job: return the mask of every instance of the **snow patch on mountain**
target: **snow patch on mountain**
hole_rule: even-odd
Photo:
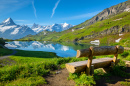
[[[66,30],[72,27],[73,27],[73,25],[65,23],[60,24],[56,24],[44,26],[39,25],[34,23],[32,27],[30,28],[26,25],[22,25],[22,26],[15,24],[13,20],[10,18],[9,18],[5,20],[1,23],[0,24],[0,37],[2,37],[8,39],[14,39],[12,40],[18,39],[24,37],[28,35],[34,35],[40,32],[45,31],[49,31],[53,32],[51,31],[60,32]],[[46,33],[43,34],[46,35]]]
[[[10,18],[6,19],[1,23],[4,25],[16,25],[12,19]]]
[[[10,33],[13,34],[17,34],[18,33],[20,28],[14,28],[16,29],[12,32]]]
[[[114,41],[118,43],[121,39],[122,38],[120,38]]]
[[[4,33],[6,30],[11,29],[16,27],[16,25],[8,26],[0,25],[0,32]]]
[[[8,19],[7,19],[4,21],[2,22],[4,23],[8,22],[10,19],[9,17]]]
[[[70,24],[65,23],[64,22],[63,27],[66,27]]]
[[[0,37],[2,37],[8,39],[14,39],[12,40],[17,39],[18,39],[26,36],[30,34],[33,35],[37,34],[30,28],[26,25],[22,25],[22,26],[15,24],[13,20],[10,18],[9,18],[5,20],[1,23],[0,24]]]
[[[46,31],[44,30],[49,31],[53,31],[60,32],[68,29],[72,27],[73,27],[73,25],[65,23],[60,24],[56,24],[44,26],[39,25],[34,23],[32,27],[31,28],[34,32],[38,33],[42,31]]]
[[[130,12],[130,8],[126,8],[124,11]]]

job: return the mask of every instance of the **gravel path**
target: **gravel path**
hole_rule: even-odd
[[[75,82],[72,80],[67,80],[67,79],[69,75],[69,71],[68,73],[67,69],[63,69],[59,71],[57,71],[57,74],[52,74],[46,77],[44,77],[47,82],[48,83],[40,86],[75,86]]]
[[[18,52],[15,50],[14,49],[12,54],[0,57],[0,60],[5,59],[12,55],[16,54]]]

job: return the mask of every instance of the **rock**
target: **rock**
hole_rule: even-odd
[[[121,13],[127,10],[130,10],[130,1],[126,1],[126,2],[121,3],[117,5],[113,6],[109,8],[104,9],[104,10],[89,20],[85,21],[84,23],[80,24],[81,25],[77,28],[75,29],[81,29],[79,28],[85,27],[91,25],[96,22],[98,21],[102,21],[102,20],[110,18],[117,14]]]
[[[57,74],[61,73],[61,71],[56,71],[56,75]]]
[[[117,34],[130,32],[130,25],[126,25],[121,28],[120,26],[116,26],[112,27],[109,29],[107,29],[103,31],[96,33],[91,34],[93,35],[88,35],[84,37],[78,38],[80,39],[75,39],[74,42],[85,39],[90,39],[98,37],[100,37],[108,35],[116,35]]]
[[[126,67],[130,67],[130,61],[126,61],[126,63],[125,61]]]

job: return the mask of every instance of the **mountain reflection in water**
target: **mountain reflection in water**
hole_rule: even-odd
[[[25,42],[21,41],[14,41],[10,42],[6,42],[9,44],[4,45],[10,49],[14,49],[25,50],[40,51],[53,52],[57,54],[58,56],[63,57],[74,57],[76,56],[76,52],[78,49],[82,49],[89,48],[90,46],[90,44],[85,44],[71,43],[61,43],[63,44],[49,42],[43,41],[44,42],[34,41],[23,41]]]

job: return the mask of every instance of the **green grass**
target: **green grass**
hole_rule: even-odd
[[[43,51],[45,52],[42,51],[28,51],[20,50],[16,50],[18,51],[15,55],[15,56],[28,57],[42,58],[55,58],[53,57],[57,58],[59,57],[55,54],[57,53],[47,52]]]
[[[110,83],[114,81],[115,80],[111,80],[109,77],[113,76],[124,77],[129,77],[130,75],[130,73],[126,73],[125,70],[126,67],[125,66],[124,62],[121,61],[118,65],[114,66],[109,73],[105,73],[101,70],[103,69],[98,69],[94,70],[94,76],[88,76],[84,73],[86,72],[76,73],[72,74],[71,72],[69,75],[68,80],[74,80],[77,86],[80,86],[78,85],[82,86],[87,85],[88,86],[92,86],[96,84],[96,82],[94,81],[99,80],[104,77],[105,78],[105,82]],[[125,82],[121,83],[122,84]],[[128,82],[127,84],[129,84]]]
[[[83,25],[82,24],[85,25],[85,22],[72,28],[76,30],[73,33],[71,28],[68,30],[67,30],[60,32],[46,32],[48,34],[44,35],[43,34],[44,32],[42,32],[36,35],[30,36],[25,37],[21,39],[18,40],[22,41],[21,40],[27,41],[25,40],[32,40],[45,41],[49,41],[64,42],[71,42],[77,39],[79,39],[86,36],[94,34],[98,34],[100,32],[111,28],[115,26],[118,26],[118,28],[122,28],[122,27],[126,29],[129,29],[130,23],[129,24],[130,20],[129,20],[130,18],[130,12],[124,12],[120,14],[118,14],[108,19],[102,20],[104,21],[99,21],[91,25],[87,26],[86,26],[82,29],[77,29],[75,28],[79,28]],[[77,42],[90,42],[87,40],[92,40],[90,39],[86,38],[88,39],[81,40]],[[102,40],[102,42],[104,42],[103,40],[107,40],[107,37]],[[115,21],[113,20],[119,19],[121,18],[123,19]],[[110,40],[113,36],[110,37],[109,35],[108,37]],[[117,38],[116,35],[115,38]],[[99,36],[98,38],[100,38]],[[120,32],[120,29],[119,30]]]
[[[33,86],[46,84],[46,83],[44,78],[40,76],[36,76],[38,77],[31,77],[22,79],[18,79],[10,82],[5,85],[6,86],[15,86],[13,85],[18,86]]]
[[[16,55],[10,56],[10,59],[14,60],[16,63],[12,65],[8,65],[0,68],[0,85],[4,85],[7,86],[16,84],[17,86],[18,84],[20,85],[22,84],[30,86],[34,86],[46,83],[44,78],[41,76],[45,76],[49,74],[51,70],[52,71],[61,68],[65,68],[65,63],[80,61],[86,60],[88,58],[63,58],[57,57],[55,53],[47,52],[42,52],[28,51],[16,50],[19,52]],[[107,76],[103,74],[105,73],[97,72],[93,77],[91,76],[86,76],[83,72],[82,74],[70,75],[71,76],[67,79],[73,79],[76,83],[78,85],[91,85],[95,84],[95,77],[99,78],[101,77],[100,73],[103,76]],[[120,70],[124,70],[124,65],[122,68],[122,65],[118,64],[121,65],[114,68],[113,67],[113,71],[117,71],[116,72],[112,72],[111,75],[115,75],[120,76],[118,75],[127,76],[127,74],[123,71],[121,72]],[[123,54],[127,57],[124,58],[121,53],[119,56],[120,59],[125,60],[130,60],[129,57],[130,59],[129,55]],[[96,58],[103,58],[106,56],[99,56],[97,57],[93,57]],[[130,51],[124,51],[126,52],[130,54]],[[108,56],[111,57],[113,57],[113,55]]]
[[[84,73],[78,74],[80,73],[75,74],[77,73],[73,74],[70,73],[68,79],[69,80],[74,80],[76,84],[76,86],[80,86],[78,85],[83,86],[87,86],[85,85],[90,86],[92,86],[96,84],[96,82],[94,80],[93,76],[88,76]]]
[[[121,81],[120,84],[126,86],[130,86],[130,81],[129,83],[126,79],[126,81]]]
[[[127,33],[123,35],[122,38],[122,39],[118,44],[123,46],[126,47],[130,47],[130,33]]]
[[[34,86],[46,83],[44,78],[42,77],[48,75],[50,72],[51,71],[61,68],[65,68],[65,63],[67,63],[79,61],[87,60],[87,58],[74,58],[76,57],[70,58],[62,58],[55,55],[57,54],[50,52],[33,51],[29,51],[17,50],[18,51],[16,55],[10,56],[11,61],[12,60],[16,62],[10,66],[10,65],[0,67],[0,85],[4,86],[8,85],[7,86],[16,84],[17,86],[18,84],[20,85],[22,84],[30,86]],[[113,81],[109,79],[109,76],[114,76],[125,77],[130,75],[130,74],[126,73],[125,70],[125,66],[123,62],[122,61],[117,65],[119,66],[115,66],[112,70],[111,73],[106,74],[101,71],[102,70],[95,70],[94,72],[94,76],[87,76],[83,73],[79,74],[70,74],[69,79],[68,77],[69,81],[71,79],[75,81],[76,83],[76,85],[93,85],[95,84],[95,80],[101,79],[102,77],[106,77],[106,82],[110,83]],[[129,60],[130,62],[130,52],[129,50],[125,50],[125,52],[121,54],[118,55],[118,58],[122,60]],[[118,43],[112,44],[115,45],[120,44],[124,46],[128,47],[130,46],[124,45],[123,45],[128,39],[129,41],[129,34],[125,34],[121,37],[126,41],[122,41],[122,40]],[[113,55],[108,55],[106,56],[94,56],[93,59],[100,58],[109,57],[113,58]],[[75,47],[75,50],[77,50],[76,46],[70,43],[69,46],[71,46]],[[61,43],[64,45],[68,45],[68,43]],[[81,48],[80,46],[77,48]],[[84,46],[82,47],[86,47],[88,46]],[[39,80],[34,80],[37,79]]]
[[[29,84],[29,86],[32,86],[32,84],[39,85],[42,83],[42,84],[46,83],[43,77],[41,76],[45,76],[50,73],[50,71],[56,70],[56,69],[60,68],[64,68],[65,67],[65,63],[77,61],[85,60],[88,58],[83,58],[79,59],[75,58],[56,58],[58,57],[54,54],[56,53],[46,52],[42,52],[26,51],[18,50],[18,53],[16,55],[10,56],[10,59],[14,60],[16,63],[11,66],[9,65],[5,66],[0,68],[0,85],[11,85],[15,83],[18,84],[18,83],[21,84],[25,84],[25,85]],[[36,81],[33,79],[38,78],[40,79]],[[25,81],[27,80],[27,82],[23,82]],[[31,57],[32,56],[34,57]],[[61,64],[61,67],[60,66]]]
[[[99,32],[103,31],[107,29],[111,29],[110,28],[115,26],[119,26],[119,28],[121,28],[125,26],[126,24],[126,26],[130,26],[129,24],[130,20],[129,22],[130,14],[130,12],[125,12],[120,14],[119,14],[109,19],[103,20],[104,21],[99,21],[89,26],[87,26],[83,29],[75,30],[74,32],[70,32],[62,35],[58,40],[59,41],[64,41],[65,40],[72,41],[76,39],[78,39],[85,36],[89,35],[96,34]],[[121,20],[115,21],[113,21],[120,18],[123,18]]]
[[[3,55],[8,55],[13,53],[13,51],[9,49],[0,48],[0,57],[5,56]]]
[[[12,60],[16,62],[14,64],[0,67],[0,85],[4,86],[8,85],[7,86],[15,84],[18,85],[18,84],[20,85],[22,84],[32,86],[32,85],[36,86],[37,85],[44,84],[46,83],[43,77],[41,76],[45,76],[49,74],[51,70],[52,71],[61,68],[65,68],[65,63],[67,63],[79,61],[87,60],[87,58],[74,58],[76,57],[70,58],[62,58],[55,55],[57,54],[50,52],[34,51],[30,51],[16,50],[19,51],[15,54],[16,55],[10,56],[11,61]],[[106,82],[111,82],[111,79],[110,81],[109,76],[116,76],[125,77],[130,75],[124,72],[125,68],[125,67],[124,63],[120,62],[118,66],[116,66],[111,70],[115,71],[108,74],[105,74],[99,70],[95,71],[97,70],[94,71],[94,75],[93,77],[89,76],[86,76],[84,73],[71,75],[71,73],[68,79],[71,79],[75,81],[76,83],[76,85],[93,85],[95,84],[95,80],[102,78],[102,77],[108,77],[108,79],[106,78]],[[130,52],[129,50],[125,50],[125,52],[121,54],[118,55],[118,58],[122,60],[129,60],[130,62]],[[113,58],[113,55],[108,55],[106,56],[94,56],[93,59],[100,58],[109,57]],[[38,80],[35,80],[35,78],[37,79],[38,77]],[[71,46],[73,46],[72,44]]]
[[[127,51],[126,49],[125,52],[121,54],[118,55],[118,59],[122,60],[117,64],[119,65],[114,66],[109,73],[105,73],[101,70],[103,69],[98,69],[94,70],[94,76],[87,76],[84,72],[82,73],[73,73],[75,74],[70,73],[68,79],[69,80],[74,80],[76,83],[76,85],[82,85],[80,86],[87,85],[94,85],[96,80],[98,80],[104,77],[106,82],[109,83],[113,82],[115,80],[111,80],[109,77],[113,76],[124,77],[130,77],[130,73],[126,73],[125,71],[126,69],[125,64],[123,60],[127,60],[130,61],[130,50]],[[111,55],[104,56],[106,55],[102,56],[94,56],[93,59],[100,58],[108,57],[112,58],[115,56]],[[121,84],[123,85],[127,84],[125,85],[129,85],[129,82],[123,82],[122,80]]]

